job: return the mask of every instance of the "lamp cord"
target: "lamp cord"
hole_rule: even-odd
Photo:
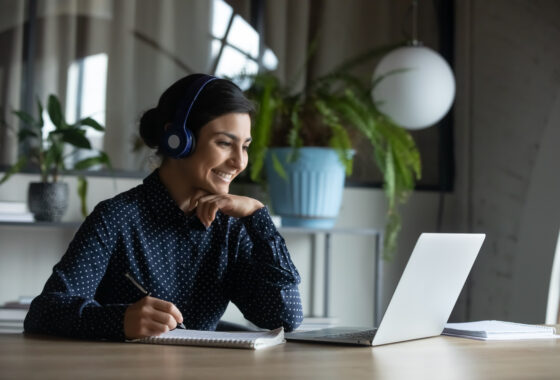
[[[413,47],[414,46],[418,45],[418,0],[412,0],[412,5],[411,3],[412,11],[412,39],[411,43]]]

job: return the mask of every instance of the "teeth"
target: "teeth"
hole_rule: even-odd
[[[232,179],[233,175],[228,173],[222,172],[217,170],[213,170],[213,172],[222,178],[228,181],[230,181]]]

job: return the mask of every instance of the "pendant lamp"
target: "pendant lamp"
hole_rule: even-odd
[[[396,124],[411,130],[426,128],[435,124],[447,114],[453,102],[455,94],[455,82],[453,73],[448,63],[435,51],[422,45],[416,38],[417,8],[417,0],[413,0],[412,4],[413,10],[413,38],[409,45],[395,49],[382,58],[375,70],[373,75],[374,85],[372,92],[373,101],[377,104],[379,110],[392,119]]]

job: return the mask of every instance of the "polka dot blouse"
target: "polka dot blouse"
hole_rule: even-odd
[[[298,286],[300,278],[282,238],[273,224],[266,208],[258,209],[253,215],[242,218],[230,217],[220,212],[207,230],[195,215],[187,216],[180,210],[160,180],[157,169],[138,186],[113,198],[100,203],[80,227],[60,262],[56,264],[41,294],[33,300],[24,325],[26,332],[53,334],[84,338],[124,339],[123,319],[126,308],[144,295],[123,275],[128,271],[152,296],[174,303],[182,313],[187,329],[214,330],[230,301],[236,305],[247,319],[260,327],[270,329],[282,326],[288,331],[295,329],[301,323],[303,316]]]

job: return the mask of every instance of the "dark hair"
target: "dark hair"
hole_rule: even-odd
[[[244,95],[241,89],[231,81],[223,79],[218,79],[208,83],[199,95],[192,108],[188,120],[188,126],[196,138],[199,134],[200,129],[209,122],[216,118],[229,113],[244,113],[253,114],[254,106]],[[175,117],[176,112],[189,87],[203,74],[192,74],[177,81],[173,84],[162,94],[156,107],[145,112],[140,119],[139,131],[144,143],[151,148],[158,148],[157,154],[161,154],[159,147],[164,131],[164,126],[168,123],[172,123]]]

